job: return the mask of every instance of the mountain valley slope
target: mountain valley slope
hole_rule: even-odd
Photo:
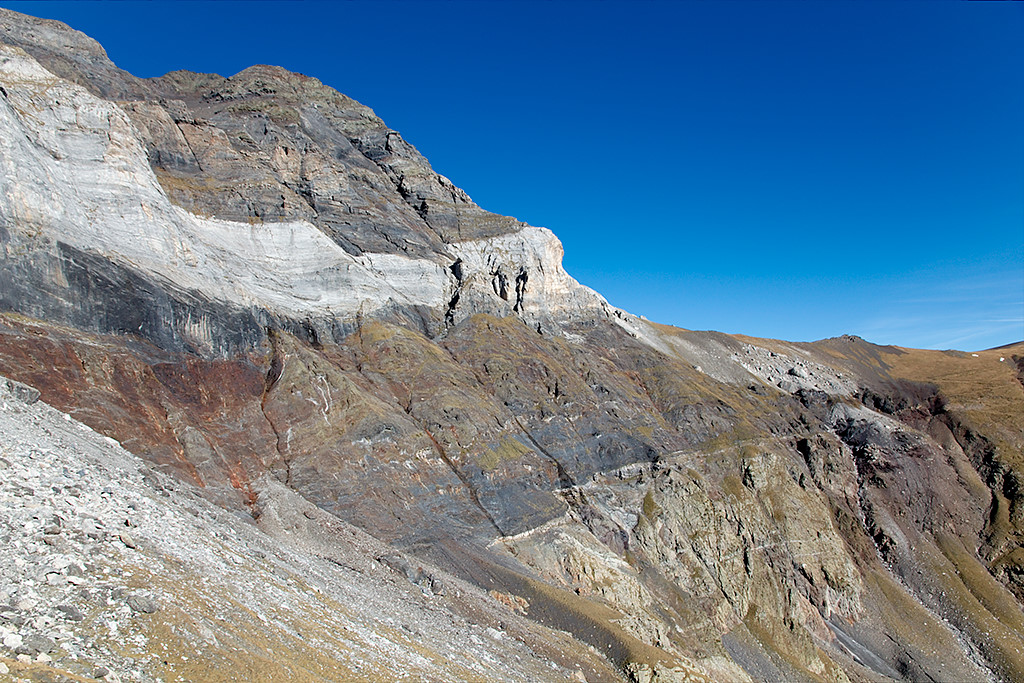
[[[4,665],[28,679],[37,664],[86,677],[95,665],[142,679],[220,680],[227,650],[245,641],[233,662],[264,662],[246,674],[253,680],[340,680],[409,677],[421,680],[1024,680],[1024,486],[1024,345],[973,354],[878,347],[853,336],[800,344],[662,327],[616,309],[564,272],[559,241],[548,231],[482,210],[367,108],[308,77],[261,65],[229,77],[181,72],[141,80],[116,68],[93,40],[61,24],[0,9],[0,374],[38,390],[43,401],[129,451],[80,429],[87,447],[63,438],[33,453],[35,421],[56,434],[51,409],[5,397],[4,458],[16,473],[5,500],[26,555],[3,566],[10,609],[0,615],[12,643],[43,630],[54,645],[45,662],[19,662],[12,646]],[[19,526],[15,519],[67,503],[61,492],[38,500],[33,477],[62,467],[81,474],[85,505],[52,511],[67,522],[122,497],[186,526],[140,522],[129,546],[115,539],[105,518],[95,561],[81,562],[81,583],[91,590],[140,551],[161,601],[189,588],[175,609],[195,632],[154,633],[171,607],[146,615],[105,597],[81,622],[63,623],[51,594],[25,599],[24,567],[53,562],[43,519]],[[144,643],[164,642],[177,669],[137,654],[75,651],[75,632],[128,617]],[[228,608],[260,618],[255,641],[218,623],[209,613]],[[226,561],[238,572],[230,580],[262,592],[225,607],[230,585],[216,574]],[[105,497],[96,464],[113,458],[129,476]],[[226,647],[203,656],[191,655],[204,623]],[[172,538],[187,538],[193,563],[175,564]],[[404,613],[419,615],[405,632],[394,620]],[[294,633],[325,639],[313,651]]]

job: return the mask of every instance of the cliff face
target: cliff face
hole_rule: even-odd
[[[64,26],[0,9],[0,373],[38,388],[46,400],[227,508],[260,518],[282,491],[489,591],[499,607],[557,628],[598,649],[621,675],[635,679],[840,680],[1024,678],[1022,500],[1024,390],[1016,364],[1022,347],[970,355],[877,347],[853,337],[798,345],[663,327],[616,310],[561,269],[561,246],[551,232],[483,211],[368,109],[309,77],[258,65],[229,78],[181,72],[143,81],[117,69],[94,41]],[[591,678],[616,674],[584,661]]]
[[[4,210],[13,252],[4,264],[5,306],[43,319],[61,319],[99,332],[132,331],[165,347],[210,357],[249,350],[265,340],[264,327],[280,327],[336,342],[352,331],[357,316],[389,313],[432,336],[474,313],[517,314],[537,326],[559,318],[609,314],[601,297],[575,283],[561,268],[561,248],[551,232],[483,211],[367,109],[311,78],[270,67],[253,67],[229,79],[181,72],[144,82],[117,70],[88,38],[8,12],[8,38],[39,58],[5,45],[2,66],[8,89],[3,112]],[[20,284],[49,279],[59,270],[68,285],[58,292]],[[45,64],[83,85],[57,77]],[[142,99],[107,101],[109,94]]]

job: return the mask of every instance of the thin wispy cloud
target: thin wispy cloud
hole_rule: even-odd
[[[968,346],[972,348],[987,348],[1012,341],[1024,339],[1024,271],[996,274],[979,280],[974,278],[946,280],[935,279],[933,291],[926,296],[902,297],[886,300],[883,296],[878,299],[879,305],[872,316],[864,318],[858,327],[860,335],[879,343],[935,349],[958,348]]]

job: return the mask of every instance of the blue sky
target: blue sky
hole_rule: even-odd
[[[850,333],[881,344],[973,350],[1024,340],[1024,2],[707,2],[479,2],[0,2],[0,6],[64,21],[98,39],[118,66],[145,77],[180,68],[230,75],[254,63],[271,63],[314,76],[369,106],[485,208],[553,229],[565,244],[567,270],[616,305],[662,323],[802,341]]]

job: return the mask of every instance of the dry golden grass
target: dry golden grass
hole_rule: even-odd
[[[918,548],[918,556],[928,563],[926,569],[939,583],[949,619],[976,643],[1001,677],[1005,680],[1024,680],[1024,641],[1015,629],[1022,619],[1019,609],[1014,610],[1012,599],[1004,588],[996,583],[987,572],[963,547],[960,541],[948,535],[938,533],[937,538],[942,553],[934,551],[932,546]],[[996,606],[1000,600],[1007,601],[1004,605]]]
[[[984,433],[1001,436],[1018,450],[1024,447],[1024,387],[1018,379],[1012,356],[1024,356],[1024,342],[1008,348],[972,353],[902,349],[885,357],[893,377],[935,383],[948,401],[947,410],[962,413]]]

